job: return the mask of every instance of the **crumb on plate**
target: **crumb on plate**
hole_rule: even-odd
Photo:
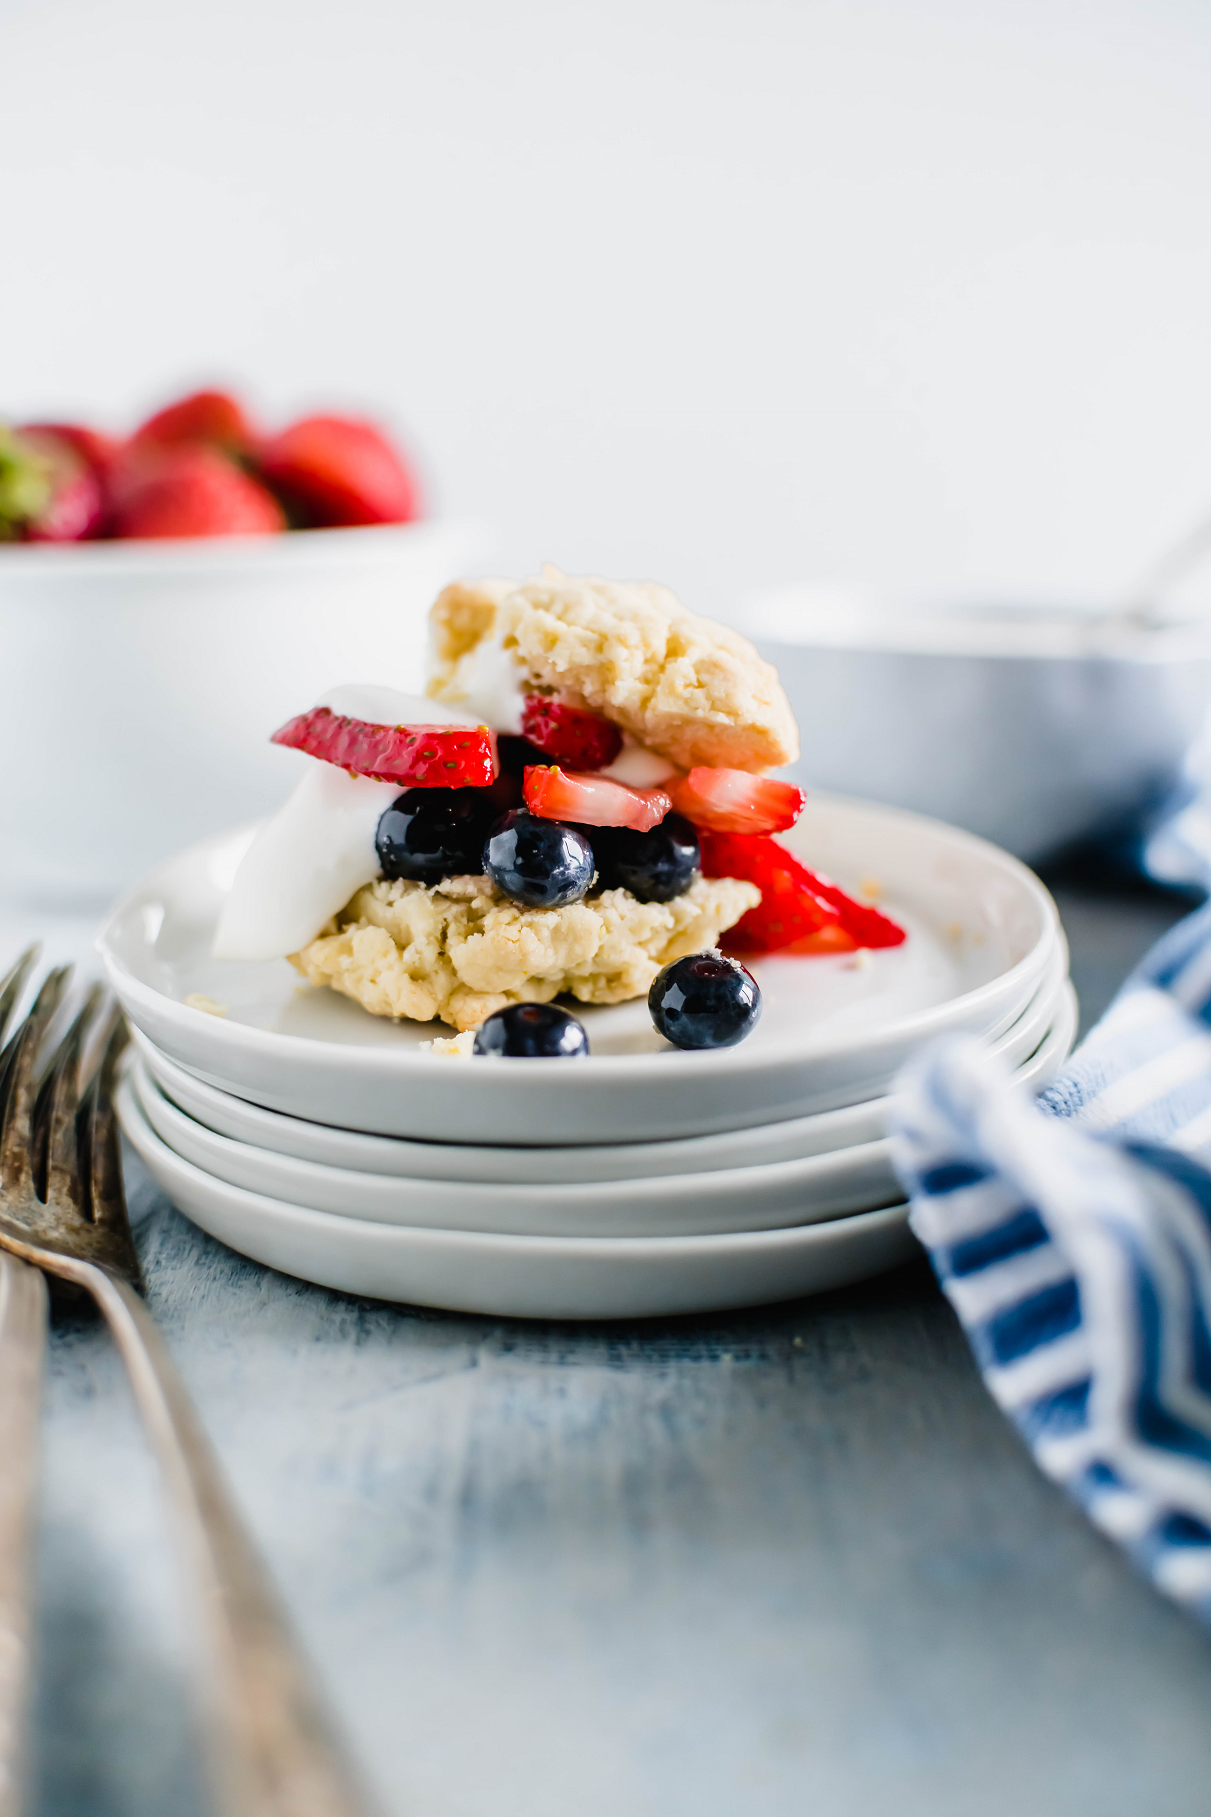
[[[467,1029],[455,1036],[447,1038],[437,1037],[419,1044],[422,1050],[439,1057],[462,1058],[472,1057],[476,1030]]]
[[[223,1018],[227,1016],[230,1010],[228,1006],[203,993],[194,992],[187,994],[183,1000],[185,1006],[213,1016]]]

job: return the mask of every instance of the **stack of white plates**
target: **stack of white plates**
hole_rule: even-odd
[[[764,995],[763,1020],[743,1046],[706,1053],[678,1053],[655,1036],[644,1002],[581,1011],[593,1049],[588,1060],[452,1060],[421,1049],[437,1029],[375,1020],[346,999],[302,985],[286,962],[247,966],[213,960],[209,951],[218,909],[252,829],[205,842],[154,872],[115,909],[100,939],[106,970],[136,1032],[119,1104],[126,1133],[152,1174],[187,1217],[240,1252],[284,1271],[348,1292],[472,1312],[576,1319],[665,1315],[772,1301],[850,1282],[902,1261],[914,1248],[884,1135],[885,1096],[900,1065],[928,1040],[949,1032],[979,1036],[1035,1091],[1051,1080],[1070,1050],[1078,1021],[1063,936],[1049,893],[1019,862],[971,835],[899,811],[819,796],[787,839],[809,863],[856,892],[873,891],[910,934],[900,949],[830,957],[772,956],[752,963]]]

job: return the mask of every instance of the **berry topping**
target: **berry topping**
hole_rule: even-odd
[[[496,1057],[587,1057],[590,1051],[588,1037],[583,1026],[575,1017],[551,1004],[523,1003],[507,1006],[486,1018],[476,1033],[473,1054]]]
[[[495,825],[483,848],[482,866],[499,889],[511,899],[531,907],[556,908],[583,898],[590,886],[594,871],[593,853],[588,839],[577,829],[552,820],[536,818],[524,809],[510,811]]]
[[[410,522],[421,514],[417,479],[391,443],[374,424],[358,419],[324,415],[298,421],[263,445],[260,468],[266,481],[286,500],[294,520],[309,527],[366,525]]]
[[[735,1045],[751,1033],[760,1018],[762,1003],[760,988],[749,972],[736,960],[714,952],[686,956],[665,966],[653,981],[648,996],[649,1009],[657,1031],[672,1044],[683,1049],[702,1049]]]
[[[132,444],[145,448],[203,444],[239,457],[249,455],[258,439],[257,433],[241,404],[229,394],[213,390],[194,393],[164,408],[145,421],[134,433]]]
[[[794,946],[800,952],[853,950],[858,947],[886,947],[902,944],[906,933],[878,910],[855,902],[829,880],[816,876],[779,842],[767,835],[725,834],[700,831],[703,874],[708,877],[733,877],[755,883],[762,890],[762,900],[727,933],[728,945],[742,951],[772,951]]]
[[[602,769],[618,757],[623,743],[621,730],[612,722],[589,711],[566,704],[553,697],[533,694],[525,699],[522,714],[522,733],[550,761],[567,765],[577,770],[594,771]]]
[[[690,822],[673,812],[649,832],[637,832],[628,828],[594,827],[589,832],[601,888],[625,888],[642,902],[667,902],[684,893],[700,866],[699,840]]]
[[[675,809],[701,828],[724,833],[769,833],[790,828],[798,819],[805,801],[804,791],[792,784],[738,770],[697,766],[684,777],[667,785]]]
[[[272,735],[272,742],[300,750],[359,775],[421,787],[460,788],[466,786],[485,787],[495,781],[497,766],[494,734],[485,727],[438,725],[391,726],[373,723],[318,707],[291,720]]]
[[[487,791],[469,788],[457,789],[416,787],[401,794],[379,819],[375,843],[383,876],[389,880],[406,879],[433,885],[445,877],[481,873],[484,840],[499,811]]]
[[[278,503],[266,489],[222,453],[199,443],[161,448],[131,444],[118,455],[113,470],[114,532],[118,537],[147,539],[272,534],[286,530],[286,520]]]
[[[541,818],[570,820],[592,826],[629,827],[639,831],[649,831],[665,818],[671,807],[669,794],[660,788],[638,789],[589,773],[566,772],[558,767],[532,767],[525,770],[524,799],[530,811]]]

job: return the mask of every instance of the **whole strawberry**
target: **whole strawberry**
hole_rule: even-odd
[[[420,513],[419,486],[412,470],[380,429],[368,421],[340,416],[318,415],[298,421],[263,445],[259,465],[265,481],[286,504],[292,520],[303,527],[332,527],[412,522]]]
[[[68,444],[82,461],[96,473],[103,483],[119,447],[118,439],[84,424],[65,422],[36,422],[20,425],[18,432],[21,436],[40,435],[53,437]]]
[[[279,504],[261,484],[215,450],[195,444],[163,449],[124,450],[114,474],[114,535],[138,539],[273,535],[285,530],[286,522]]]
[[[204,390],[186,396],[149,417],[133,434],[130,444],[145,448],[163,448],[187,445],[209,446],[241,459],[249,457],[259,438],[258,433],[242,404],[228,392]]]
[[[98,533],[104,517],[104,496],[99,476],[65,437],[52,429],[39,427],[16,431],[0,428],[0,541],[49,542],[75,542]]]

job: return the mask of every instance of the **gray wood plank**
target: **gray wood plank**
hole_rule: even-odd
[[[798,1817],[1012,1817],[1129,1817],[1204,1813],[1211,1767],[1211,1646],[1199,1629],[1156,1597],[1036,1469],[983,1390],[960,1332],[923,1263],[848,1292],[735,1316],[587,1329],[451,1317],[345,1299],[250,1266],[188,1226],[142,1178],[133,1181],[154,1304],[250,1515],[391,1812],[440,1817]],[[180,1696],[182,1640],[153,1489],[113,1360],[95,1326],[61,1326],[54,1341],[42,1566],[41,1795],[43,1817],[192,1817],[194,1791]],[[1075,885],[1061,892],[1089,1013],[1179,907],[1156,896],[1104,897]]]

